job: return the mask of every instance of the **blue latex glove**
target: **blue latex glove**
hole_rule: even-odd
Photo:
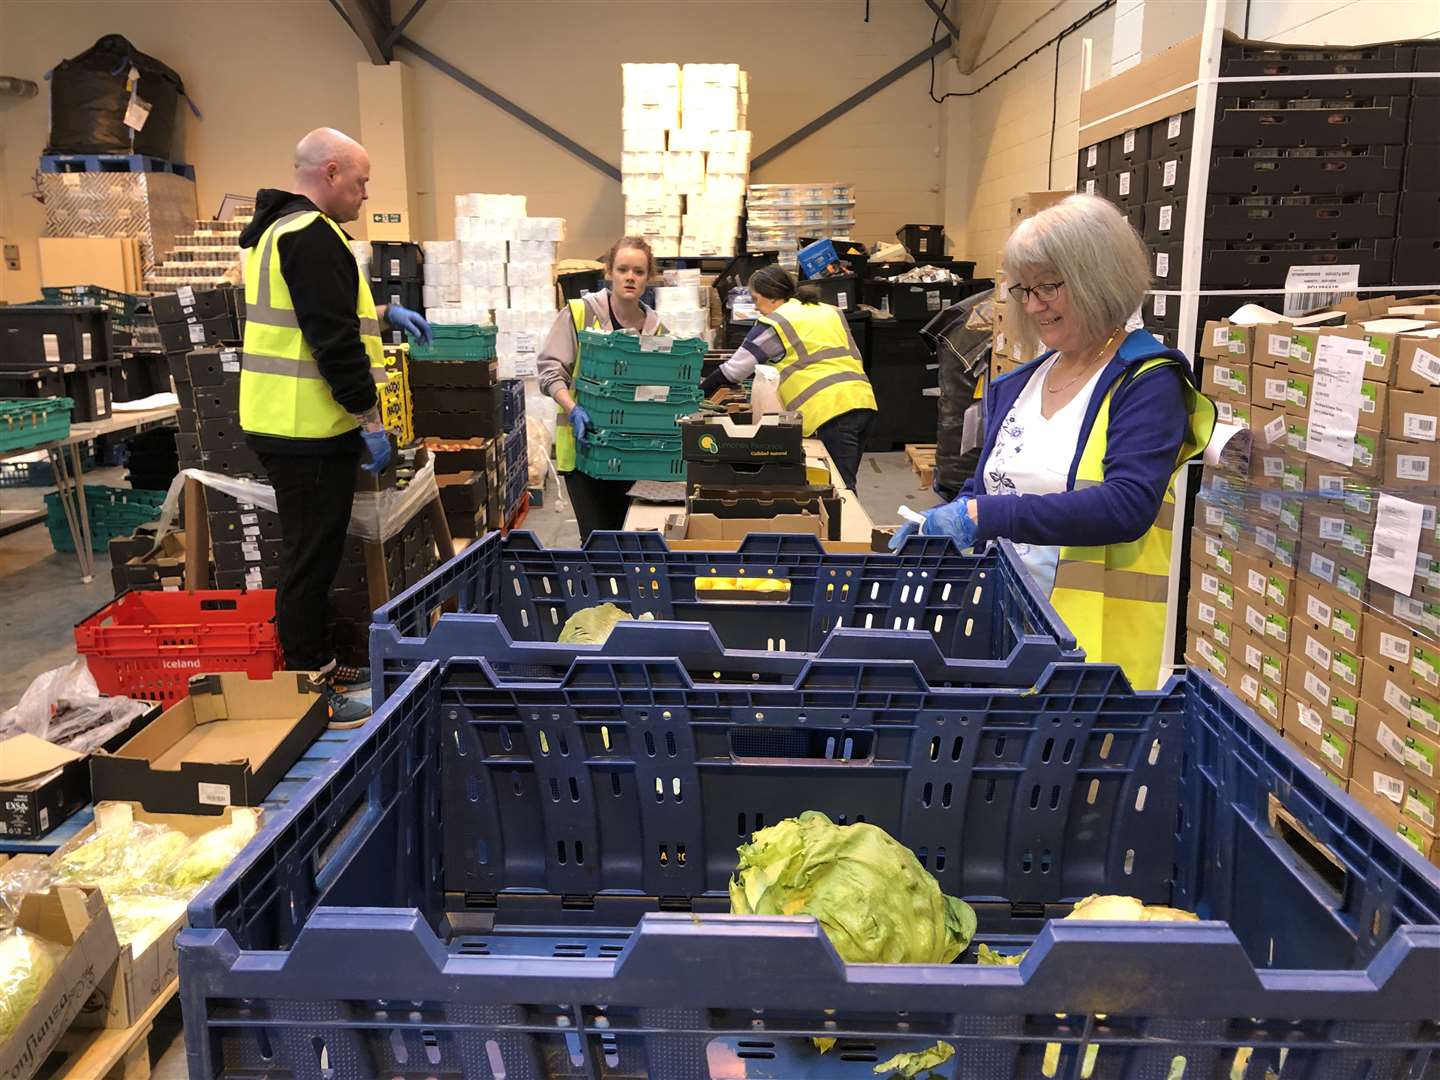
[[[388,432],[384,429],[377,431],[362,431],[362,438],[372,461],[361,466],[365,471],[375,474],[382,472],[391,461],[392,455]]]
[[[569,417],[577,443],[587,443],[587,436],[589,432],[596,430],[594,423],[585,409],[577,404],[571,411]]]
[[[432,334],[429,322],[416,312],[401,305],[391,303],[386,310],[386,319],[392,326],[402,330],[410,337],[418,339],[428,346],[432,343]]]
[[[887,546],[893,551],[898,551],[908,537],[918,532],[926,536],[950,536],[962,550],[974,546],[978,525],[970,516],[968,510],[971,499],[962,495],[954,500],[925,512],[923,526],[908,522],[894,534]]]

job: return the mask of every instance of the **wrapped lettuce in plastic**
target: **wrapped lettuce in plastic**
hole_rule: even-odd
[[[159,938],[184,914],[188,901],[185,895],[156,893],[150,894],[128,893],[107,897],[107,903],[114,925],[117,940],[122,946],[129,945],[133,954],[140,954]]]
[[[165,882],[190,845],[190,838],[177,830],[166,827],[132,822],[125,826],[98,831],[88,840],[60,857],[56,877],[59,882],[100,887],[108,896],[127,892],[143,892]]]
[[[256,833],[257,827],[255,814],[237,814],[230,824],[209,831],[195,838],[170,872],[167,883],[178,889],[194,891],[209,882],[231,861]]]
[[[19,1024],[57,968],[64,951],[60,946],[20,930],[0,933],[0,1043],[4,1042]]]
[[[732,914],[814,915],[843,960],[850,962],[889,963],[950,963],[966,948],[977,926],[973,910],[961,900],[945,896],[934,879],[909,850],[878,827],[864,823],[838,827],[822,812],[810,811],[756,832],[749,843],[739,847],[739,865],[729,887]]]

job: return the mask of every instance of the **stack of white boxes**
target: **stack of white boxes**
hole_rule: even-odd
[[[625,200],[625,233],[646,237],[657,257],[732,256],[748,178],[751,139],[748,122],[748,75],[734,64],[623,64],[622,151],[622,190]]]
[[[708,337],[709,323],[708,287],[703,286],[698,268],[665,271],[665,284],[655,288],[656,310],[667,333],[675,337],[685,338]]]
[[[778,251],[780,264],[790,269],[796,269],[798,249],[805,238],[848,239],[855,224],[856,207],[853,186],[842,181],[806,184],[774,184],[752,185],[748,188],[747,251]]]
[[[535,375],[536,354],[554,320],[557,309],[554,272],[559,242],[564,238],[565,219],[527,216],[525,196],[479,193],[456,196],[454,258],[458,268],[458,322],[490,324],[492,311],[497,331],[496,345],[501,378],[521,378]],[[427,290],[430,282],[430,248],[427,244]]]

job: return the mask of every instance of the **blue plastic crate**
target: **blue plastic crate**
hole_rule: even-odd
[[[501,380],[500,385],[502,389],[502,430],[508,432],[523,431],[525,424],[525,403],[524,382],[520,379]]]
[[[193,166],[144,155],[80,154],[43,154],[40,160],[41,171],[45,173],[67,173],[72,172],[95,173],[119,172],[170,173],[194,181],[195,171]]]
[[[653,1077],[674,1080],[871,1077],[876,1061],[944,1039],[957,1054],[930,1075],[948,1080],[1161,1080],[1185,1078],[1433,1080],[1440,1057],[1440,874],[1330,783],[1208,674],[1191,672],[1159,692],[1133,693],[1110,665],[1056,665],[1033,691],[931,688],[908,663],[817,661],[789,686],[697,686],[674,660],[578,660],[563,683],[503,682],[480,660],[424,665],[191,905],[178,959],[191,1078],[399,1077],[510,1078]],[[972,900],[984,943],[1031,951],[1019,967],[844,965],[811,918],[724,916],[736,847],[754,829],[809,807],[883,826],[918,854],[947,891]],[[1118,892],[1197,911],[1200,924],[1045,923],[1091,892]],[[849,761],[822,756],[825,730],[844,730],[856,749]],[[466,818],[440,812],[442,791],[467,792]],[[808,1037],[840,1040],[822,1059]]]
[[[485,537],[376,611],[371,628],[372,691],[378,704],[422,661],[484,655],[503,672],[562,673],[577,655],[664,655],[680,657],[689,671],[710,681],[793,679],[811,656],[913,659],[931,682],[945,684],[1031,685],[1050,662],[1082,659],[1084,654],[1005,541],[977,555],[959,553],[946,538],[913,537],[900,554],[828,554],[813,536],[752,534],[732,553],[672,551],[657,533],[595,533],[581,549],[545,549],[530,532]],[[637,617],[619,625],[603,646],[558,645],[556,640],[570,614],[610,601]],[[764,600],[706,592],[697,580],[740,577],[780,579],[789,586]]]

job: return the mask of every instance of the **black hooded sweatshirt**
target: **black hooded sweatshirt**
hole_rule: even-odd
[[[337,403],[350,414],[367,412],[378,402],[368,359],[360,334],[356,303],[360,283],[357,263],[351,250],[324,221],[317,219],[305,228],[285,234],[278,243],[281,271],[291,294],[299,326]],[[328,438],[313,439],[246,433],[252,448],[264,453],[320,455],[357,452],[362,447],[358,429]],[[276,188],[257,191],[255,218],[240,236],[241,248],[253,248],[276,219],[298,212],[319,209],[307,197]]]

